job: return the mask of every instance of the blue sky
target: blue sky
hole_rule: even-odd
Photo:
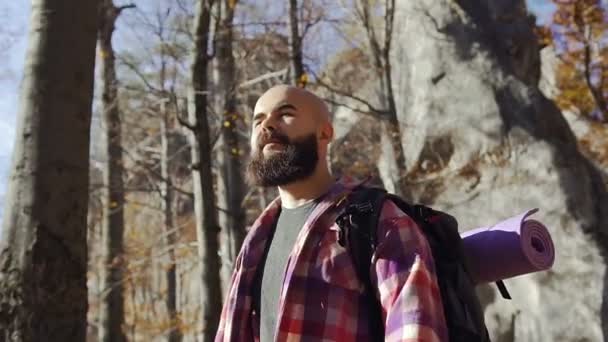
[[[528,0],[527,3],[528,9],[532,12],[536,14],[538,19],[537,22],[542,23],[547,23],[550,19],[552,13],[555,7],[553,3],[549,0]]]
[[[3,24],[0,34],[0,39],[4,40],[9,39],[9,49],[5,48],[4,42],[0,43],[0,174],[0,218],[2,213],[6,188],[15,136],[15,119],[18,108],[17,104],[18,100],[19,88],[22,73],[23,63],[25,57],[27,25],[30,6],[28,1],[22,0],[20,1],[4,1],[0,6],[0,20]],[[540,23],[546,23],[549,19],[554,6],[550,0],[528,0],[528,6],[531,12],[536,13]]]
[[[3,209],[5,194],[15,136],[15,121],[17,110],[18,91],[26,46],[25,36],[29,11],[29,1],[7,1],[0,5],[0,21],[5,27],[1,28],[0,37],[3,41],[0,45],[0,93],[0,215]]]

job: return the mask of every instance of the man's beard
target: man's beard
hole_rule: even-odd
[[[287,137],[280,134],[274,133],[265,139],[261,137],[262,142],[269,142],[271,139],[279,141],[282,145],[281,150],[274,151],[265,157],[262,150],[265,144],[258,144],[258,148],[251,157],[247,166],[246,173],[247,180],[250,185],[254,185],[266,187],[287,185],[296,181],[305,179],[311,176],[314,172],[318,161],[317,144],[316,135],[313,133],[304,137],[291,140]]]

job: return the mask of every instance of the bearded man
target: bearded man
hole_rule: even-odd
[[[377,317],[384,327],[385,341],[447,341],[447,329],[431,252],[428,242],[415,222],[390,201],[384,202],[376,230],[378,239],[371,261],[370,274],[374,293],[382,308],[381,313],[372,310],[364,295],[364,286],[358,278],[349,251],[339,243],[339,230],[335,221],[350,194],[362,183],[346,177],[334,180],[327,163],[328,147],[334,135],[327,105],[314,94],[301,88],[281,85],[272,88],[261,96],[254,109],[251,137],[251,157],[247,167],[247,179],[252,186],[278,187],[279,197],[268,206],[251,227],[240,251],[225,302],[216,341],[370,341],[378,338],[370,328],[369,321]]]

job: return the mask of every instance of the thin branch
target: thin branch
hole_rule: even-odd
[[[377,114],[379,118],[384,118],[389,112],[388,110],[382,109],[377,108],[368,101],[362,98],[352,94],[350,94],[342,90],[336,88],[330,85],[325,83],[311,71],[310,71],[315,77],[316,82],[315,83],[337,94],[354,100],[367,107],[369,111]]]
[[[122,188],[127,192],[156,192],[156,189],[151,188],[139,187],[132,187],[126,186]],[[89,186],[89,191],[92,193],[109,188],[110,190],[114,188],[110,187],[107,187],[105,184],[101,183],[94,183]]]
[[[119,55],[118,54],[117,58],[120,62],[126,66],[132,71],[133,71],[138,78],[142,81],[149,90],[155,93],[162,93],[161,89],[154,87],[138,69],[135,65],[126,59]]]
[[[243,28],[249,26],[287,26],[289,22],[285,21],[253,21],[249,22],[235,23],[232,25],[235,27],[239,27]]]
[[[592,27],[588,27],[583,41],[584,49],[584,61],[583,65],[584,71],[584,77],[588,88],[598,108],[601,113],[603,120],[608,120],[608,106],[605,99],[602,93],[603,89],[600,89],[595,86],[592,81],[591,69],[593,61],[592,62],[591,39],[592,35],[591,28]]]
[[[211,145],[213,149],[215,147],[221,136],[221,128],[217,128],[212,134],[212,138],[210,142],[210,147]]]
[[[288,71],[288,70],[289,69],[285,68],[283,69],[278,71],[272,72],[262,75],[250,80],[244,82],[237,86],[237,88],[243,88],[251,86],[263,81],[276,77],[284,76]]]
[[[184,118],[179,114],[177,114],[176,117],[178,121],[180,124],[181,125],[192,131],[196,131],[197,129],[196,125],[192,125],[188,120]]]
[[[369,6],[369,1],[365,0],[362,5],[363,9],[363,24],[367,34],[371,50],[372,50],[372,56],[374,60],[377,74],[381,71],[383,66],[382,55],[383,57],[382,49],[378,43],[378,39],[374,30]]]
[[[368,111],[363,110],[359,108],[356,108],[347,104],[340,102],[337,101],[333,99],[325,97],[322,97],[323,100],[328,103],[336,106],[340,106],[349,109],[353,111],[370,117],[376,120],[379,119],[383,120],[385,118],[381,116],[380,119],[376,112]]]
[[[301,38],[303,39],[307,34],[310,29],[314,26],[322,21],[324,19],[320,16],[317,17],[310,21],[306,22],[301,34]]]
[[[211,11],[210,16],[215,22],[214,29],[212,36],[211,45],[212,49],[211,53],[208,54],[208,58],[211,59],[215,57],[217,49],[218,41],[220,37],[218,33],[220,29],[222,29],[223,24],[222,13],[222,3],[220,2],[217,7],[217,12]]]
[[[136,5],[134,3],[130,3],[132,4],[129,4],[117,7],[116,10],[117,10],[117,14],[120,14],[123,10],[127,9],[136,8]]]
[[[127,149],[123,148],[122,147],[122,151],[137,165],[142,167],[152,175],[159,180],[163,182],[168,183],[168,181],[149,166],[148,165],[133,157]],[[182,189],[174,185],[170,186],[176,191],[184,195],[191,197],[194,195],[190,192]],[[160,189],[159,187],[155,187],[158,192],[160,193]]]
[[[384,53],[385,63],[388,63],[393,31],[394,20],[395,4],[395,0],[386,0],[385,9],[386,13],[385,14],[385,31],[383,51]]]

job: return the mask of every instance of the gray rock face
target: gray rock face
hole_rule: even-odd
[[[462,230],[491,224],[534,207],[542,209],[534,217],[546,224],[553,237],[556,249],[556,260],[552,270],[516,278],[506,281],[514,300],[504,300],[490,287],[479,288],[486,305],[486,321],[494,341],[602,341],[607,331],[605,257],[607,249],[608,196],[599,172],[577,149],[576,139],[558,108],[539,91],[540,58],[532,31],[532,22],[526,13],[524,1],[421,0],[417,1],[398,1],[392,59],[394,86],[403,133],[402,142],[406,153],[409,187],[406,191],[413,198],[454,214],[460,220]]]

